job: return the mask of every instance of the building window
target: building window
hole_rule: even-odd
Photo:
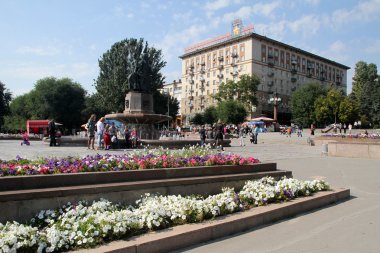
[[[265,64],[266,60],[266,45],[263,45],[262,43],[261,48],[261,58],[262,62],[264,62]]]

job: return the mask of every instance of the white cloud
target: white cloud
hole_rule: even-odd
[[[191,20],[192,16],[192,10],[190,10],[184,13],[177,13],[177,12],[173,15],[173,19],[176,21],[187,21]]]
[[[52,56],[60,54],[60,50],[58,48],[50,46],[46,47],[38,47],[25,46],[21,47],[16,50],[18,53],[25,54],[31,54],[39,56]]]
[[[236,12],[232,12],[224,14],[223,18],[224,20],[229,22],[237,18],[246,19],[247,19],[253,15],[259,15],[267,17],[270,17],[277,8],[281,5],[280,1],[272,1],[274,2],[266,3],[259,3],[255,4],[252,6],[243,6],[238,10]]]
[[[315,6],[319,5],[320,1],[321,0],[302,0],[304,1],[308,4]]]
[[[165,78],[165,83],[170,83],[174,81],[174,80],[178,81],[181,77],[181,71],[164,71],[166,70],[163,71]]]
[[[156,44],[157,48],[162,49],[165,60],[168,62],[172,61],[180,55],[182,55],[184,47],[189,46],[190,43],[196,42],[200,40],[200,35],[206,32],[208,29],[206,25],[193,25],[188,28],[182,31],[175,33],[169,33],[165,35],[161,41]]]
[[[374,41],[372,45],[368,46],[365,50],[365,52],[372,54],[376,53],[380,53],[380,39],[378,39]]]
[[[350,22],[358,21],[362,22],[364,21],[368,21],[376,19],[379,19],[380,9],[380,0],[368,0],[370,1],[366,1],[360,2],[350,10],[345,9],[341,9],[334,11],[331,17],[332,24],[334,25],[338,25]]]
[[[209,11],[216,11],[220,9],[225,8],[231,5],[231,4],[240,3],[240,0],[232,0],[234,1],[228,0],[216,0],[214,1],[210,1],[205,4],[205,9]]]
[[[293,32],[296,33],[301,32],[305,35],[310,34],[316,34],[318,31],[321,25],[322,20],[320,17],[313,15],[302,16],[301,18],[294,21],[289,21],[286,26]]]

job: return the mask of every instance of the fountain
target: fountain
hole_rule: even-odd
[[[154,128],[154,124],[164,122],[170,120],[171,116],[159,114],[155,114],[153,110],[153,99],[152,94],[147,93],[143,91],[134,89],[127,93],[125,99],[125,109],[123,113],[116,113],[104,115],[106,119],[118,120],[128,125],[129,128],[135,127],[141,139],[158,139],[160,135],[159,131]]]
[[[149,78],[149,66],[145,59],[146,50],[144,48],[142,55],[135,57],[132,51],[128,51],[128,61],[130,72],[128,76],[128,81],[129,91],[126,95],[125,100],[125,109],[123,113],[114,113],[105,115],[106,120],[107,119],[117,120],[128,124],[128,128],[135,127],[139,135],[140,139],[158,139],[160,135],[157,129],[155,129],[153,124],[160,123],[171,119],[170,115],[154,114],[153,107],[152,84]]]

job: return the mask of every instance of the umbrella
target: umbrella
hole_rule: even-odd
[[[274,120],[274,119],[266,117],[257,117],[259,118],[255,118],[250,121],[258,121],[269,122],[273,122]]]
[[[252,125],[258,125],[265,124],[265,122],[261,121],[254,121],[250,122],[246,122],[245,124]]]

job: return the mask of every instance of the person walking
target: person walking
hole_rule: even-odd
[[[103,117],[101,117],[96,124],[97,144],[97,149],[99,149],[103,148],[103,144],[102,143],[105,126],[104,125],[105,118]]]
[[[49,132],[50,142],[50,146],[57,146],[56,143],[56,128],[54,119],[51,119],[48,124]]]
[[[245,130],[242,124],[241,126],[240,124],[239,129],[239,134],[240,146],[245,146],[244,139]]]
[[[257,144],[259,129],[259,128],[256,124],[253,131],[254,133],[254,144]]]
[[[117,133],[117,129],[115,125],[115,122],[112,122],[110,127],[109,128],[109,132],[111,141],[111,145],[112,149],[117,148],[118,148],[118,142]]]
[[[199,133],[200,134],[201,146],[204,146],[205,144],[206,137],[206,133],[205,126],[203,125],[200,130]]]
[[[299,137],[303,137],[302,136],[303,127],[301,126],[302,125],[298,126],[297,132],[297,136]]]
[[[215,131],[216,129],[215,140],[216,140],[215,145],[217,147],[221,146],[221,149],[224,150],[223,147],[223,125],[220,120],[219,120],[215,128],[216,128]]]
[[[131,135],[128,127],[127,126],[126,124],[124,132],[126,147],[127,149],[130,148],[130,139]]]
[[[95,149],[94,145],[95,139],[95,128],[96,124],[95,119],[96,121],[96,115],[94,114],[92,114],[89,119],[86,125],[87,134],[88,136],[88,149]]]

